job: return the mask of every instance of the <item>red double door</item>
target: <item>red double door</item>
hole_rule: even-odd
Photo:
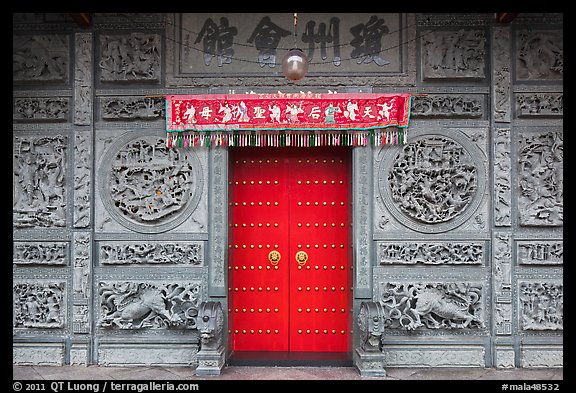
[[[349,352],[351,347],[352,312],[351,263],[351,213],[350,150],[346,148],[250,148],[230,149],[229,272],[229,346],[233,351]]]

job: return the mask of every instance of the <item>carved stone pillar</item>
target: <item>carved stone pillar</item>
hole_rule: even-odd
[[[199,308],[196,324],[198,330],[200,334],[200,350],[197,355],[198,362],[198,366],[195,371],[196,375],[220,375],[225,361],[225,349],[222,343],[223,336],[222,336],[224,321],[224,316],[220,302],[209,301],[207,302],[202,302]]]
[[[379,302],[361,302],[360,311],[358,317],[358,323],[360,335],[360,341],[359,346],[356,350],[355,364],[361,376],[370,376],[385,377],[386,373],[384,366],[384,354],[382,351],[382,338],[384,331],[384,314],[382,306]]]

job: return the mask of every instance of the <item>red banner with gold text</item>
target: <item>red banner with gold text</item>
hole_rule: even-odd
[[[306,146],[359,144],[364,145],[368,144],[405,143],[406,129],[409,123],[411,99],[411,94],[361,94],[279,93],[267,94],[222,94],[200,95],[171,95],[166,97],[167,144],[181,146],[212,145],[240,145],[261,146],[290,145],[292,141],[297,145]],[[394,130],[384,130],[392,126]]]

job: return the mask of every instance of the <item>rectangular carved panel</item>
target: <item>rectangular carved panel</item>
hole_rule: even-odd
[[[180,241],[176,242],[140,241],[123,241],[114,243],[108,242],[100,243],[99,247],[100,263],[104,265],[127,265],[136,264],[174,265],[177,264],[194,265],[198,266],[203,264],[203,248],[201,242],[194,242]]]
[[[66,208],[67,194],[66,190],[67,182],[66,170],[67,166],[66,154],[67,150],[67,137],[60,135],[54,136],[20,137],[14,137],[13,149],[14,153],[14,184],[13,227],[18,228],[30,228],[65,227],[67,220]]]
[[[545,282],[529,281],[519,281],[519,306],[520,324],[522,330],[534,330],[538,331],[549,330],[563,330],[563,284],[555,280],[550,280]]]
[[[411,242],[397,241],[395,242],[378,242],[377,248],[378,252],[378,260],[380,265],[395,264],[423,264],[427,265],[431,264],[435,265],[442,264],[482,264],[484,257],[484,244],[479,242],[421,242],[415,241]]]
[[[99,281],[97,288],[100,313],[97,326],[106,329],[166,329],[170,328],[185,329],[194,329],[196,325],[195,319],[202,299],[201,283],[197,282],[174,282],[170,283],[154,281]]]
[[[380,282],[380,296],[379,300],[383,305],[385,317],[388,323],[387,329],[425,330],[430,329],[480,329],[485,327],[483,312],[483,287],[482,283],[458,282]]]
[[[532,265],[563,265],[563,241],[559,240],[548,240],[540,239],[542,240],[524,241],[517,241],[517,258],[519,264]]]
[[[18,281],[13,283],[13,309],[14,315],[13,328],[38,328],[51,329],[64,327],[66,322],[66,313],[67,307],[65,293],[66,282],[56,281]]]
[[[13,249],[13,263],[17,265],[66,265],[68,260],[68,252],[69,242],[48,242],[28,241],[26,242],[14,242]]]

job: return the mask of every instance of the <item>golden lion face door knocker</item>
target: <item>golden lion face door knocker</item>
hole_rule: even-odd
[[[273,250],[269,252],[268,257],[269,260],[272,265],[277,265],[281,258],[281,254],[276,250]]]
[[[298,251],[295,256],[297,263],[301,266],[305,265],[308,259],[308,256],[306,252],[304,251]]]

